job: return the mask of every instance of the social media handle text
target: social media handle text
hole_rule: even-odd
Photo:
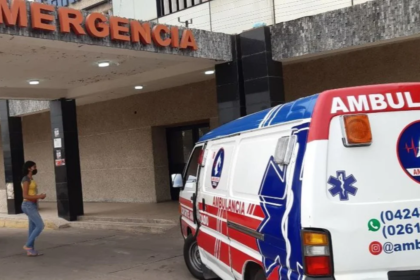
[[[372,242],[369,246],[369,250],[371,254],[375,256],[379,255],[383,253],[389,254],[402,252],[411,251],[415,251],[420,250],[420,241],[417,239],[411,242],[399,243],[386,242],[382,244],[382,243],[376,241]]]

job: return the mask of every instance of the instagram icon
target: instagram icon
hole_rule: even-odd
[[[378,242],[374,241],[376,242],[372,242],[369,246],[369,250],[372,255],[378,255],[382,253],[382,244]]]

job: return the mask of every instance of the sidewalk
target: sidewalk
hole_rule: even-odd
[[[148,220],[160,220],[172,223],[178,223],[179,217],[178,206],[178,202],[168,202],[164,203],[84,203],[85,216],[80,217],[86,220],[97,220],[114,219],[120,221],[125,219]],[[46,229],[57,229],[69,227],[71,223],[58,217],[56,202],[39,202],[40,213],[44,221]],[[25,214],[14,215],[0,214],[0,228],[27,228],[28,226],[27,218]]]
[[[71,228],[55,231],[44,231],[37,240],[36,248],[45,255],[35,258],[26,257],[22,247],[27,237],[27,231],[22,229],[8,229],[0,228],[0,262],[1,280],[71,280],[75,279],[82,280],[176,280],[193,280],[184,262],[183,255],[183,241],[180,231],[174,228],[162,235],[140,234],[132,234],[102,230],[84,230]]]

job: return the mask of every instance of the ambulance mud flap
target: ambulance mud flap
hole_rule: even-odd
[[[208,268],[203,264],[202,263],[202,267],[203,275],[204,279],[208,280],[215,279],[219,279],[219,278],[213,271]]]

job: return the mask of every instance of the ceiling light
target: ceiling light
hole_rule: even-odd
[[[40,82],[37,80],[30,80],[29,83],[31,85],[38,85]]]
[[[143,86],[135,86],[136,91],[137,90],[139,90],[143,89]]]
[[[213,70],[207,70],[209,71],[205,71],[205,75],[211,75],[215,73],[215,71]]]
[[[98,64],[99,68],[100,66],[101,68],[110,66],[110,63],[108,62],[99,62]]]

